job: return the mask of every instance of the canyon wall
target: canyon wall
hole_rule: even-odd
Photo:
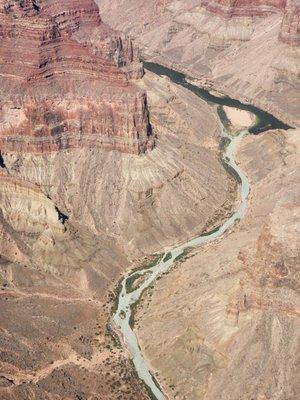
[[[76,147],[102,147],[137,154],[143,153],[155,146],[148,115],[146,94],[136,88],[129,80],[143,76],[143,68],[130,40],[125,35],[114,32],[102,22],[95,2],[90,0],[66,1],[21,1],[1,0],[0,5],[0,36],[1,40],[0,87],[0,143],[2,150],[14,151],[47,152]]]
[[[230,18],[234,16],[262,16],[270,14],[284,9],[286,4],[286,0],[221,0],[213,0],[215,1],[202,0],[201,4],[209,11],[220,16]]]
[[[300,45],[300,0],[287,0],[287,2],[282,23],[279,37],[282,42],[290,45],[296,47]]]
[[[300,36],[299,27],[300,14],[299,10],[300,0],[224,1],[209,1],[192,0],[182,1],[168,0],[164,1],[120,0],[117,5],[109,0],[99,2],[104,20],[112,26],[133,36],[143,52],[143,57],[186,72],[190,75],[198,78],[200,85],[213,88],[230,96],[251,103],[270,112],[291,125],[299,125],[298,103],[299,99],[299,59],[300,55],[299,40]]]

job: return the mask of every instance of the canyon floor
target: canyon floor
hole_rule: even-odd
[[[244,138],[238,152],[239,165],[246,171],[251,183],[251,192],[247,214],[233,229],[217,241],[194,250],[157,281],[154,288],[147,290],[141,301],[136,317],[136,330],[142,350],[168,398],[173,399],[218,399],[222,400],[255,399],[296,399],[300,389],[297,385],[297,367],[299,351],[299,269],[300,253],[295,238],[299,236],[299,152],[300,148],[299,131],[270,131],[263,134]]]

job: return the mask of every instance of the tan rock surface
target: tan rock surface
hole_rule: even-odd
[[[192,77],[199,77],[204,85],[212,85],[215,89],[240,100],[249,101],[291,124],[299,125],[299,114],[298,110],[299,96],[298,78],[299,72],[299,21],[300,14],[297,0],[287,1],[285,11],[281,6],[285,2],[277,1],[225,2],[219,1],[201,2],[197,0],[174,0],[164,1],[122,0],[115,2],[108,0],[99,1],[104,20],[114,27],[135,37],[145,57],[189,72]],[[225,18],[206,9],[205,4],[215,5],[219,3],[231,4],[233,10],[241,4],[242,15]],[[247,5],[256,3],[251,12],[247,14]],[[270,10],[260,16],[261,10]],[[268,3],[268,7],[263,6]]]
[[[247,214],[232,231],[218,241],[192,252],[185,261],[177,265],[168,275],[164,275],[156,284],[154,289],[145,295],[137,316],[138,335],[141,347],[152,368],[158,373],[158,378],[170,399],[218,399],[222,400],[253,399],[296,399],[299,392],[297,381],[297,364],[300,328],[299,315],[299,247],[295,238],[299,237],[299,153],[299,130],[286,132],[276,131],[245,138],[238,153],[238,159],[250,178],[251,184],[251,194]]]

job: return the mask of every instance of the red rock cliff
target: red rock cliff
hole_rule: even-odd
[[[72,147],[97,146],[138,154],[154,146],[154,142],[148,117],[146,95],[129,82],[129,78],[139,78],[143,73],[143,69],[130,40],[123,35],[116,34],[101,21],[98,8],[93,0],[0,0],[0,143],[2,151],[29,151],[48,152]]]
[[[277,12],[283,13],[283,18],[279,38],[282,42],[294,46],[298,46],[300,42],[300,0],[216,0],[212,1],[206,0],[202,0],[202,6],[206,8],[210,12],[225,18],[237,17],[241,16],[246,17],[263,17],[271,14]]]
[[[202,5],[209,11],[219,15],[223,17],[242,16],[264,16],[285,8],[286,0],[212,0],[214,1],[206,0],[202,0]]]

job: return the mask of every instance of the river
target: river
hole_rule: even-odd
[[[152,397],[158,400],[164,400],[165,397],[159,385],[152,375],[143,356],[138,343],[137,338],[133,330],[133,307],[136,306],[145,289],[152,285],[158,276],[168,271],[173,264],[190,249],[203,245],[214,240],[220,236],[244,216],[247,208],[247,200],[250,190],[248,179],[244,173],[235,162],[235,153],[238,145],[245,135],[252,133],[256,134],[269,129],[287,129],[290,127],[269,114],[251,105],[244,104],[228,97],[218,97],[213,95],[206,90],[198,87],[187,81],[186,76],[183,74],[157,64],[145,62],[145,68],[159,75],[167,75],[171,81],[184,87],[203,99],[213,106],[218,105],[224,105],[237,108],[251,112],[256,115],[256,121],[254,125],[242,131],[234,137],[230,136],[224,131],[224,138],[227,138],[227,145],[224,153],[223,160],[225,167],[233,172],[237,179],[240,185],[240,202],[238,207],[231,217],[224,222],[224,224],[210,232],[203,234],[188,241],[170,250],[159,257],[157,262],[140,269],[133,271],[123,278],[118,296],[118,304],[113,319],[118,329],[122,334],[125,344],[131,355],[137,373],[140,379],[144,382]],[[137,278],[142,279],[139,285],[135,285],[134,282]]]

